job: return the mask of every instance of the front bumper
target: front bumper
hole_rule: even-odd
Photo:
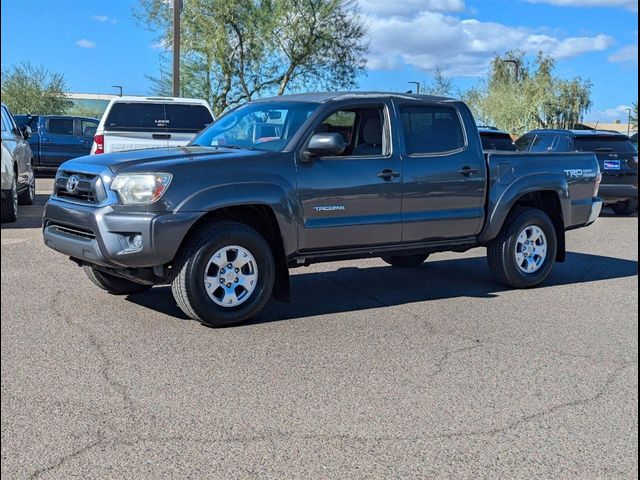
[[[43,240],[48,247],[83,262],[115,269],[152,267],[172,262],[184,237],[200,214],[196,212],[157,214],[153,213],[127,212],[114,210],[111,206],[93,207],[51,198],[45,206],[43,218]],[[134,235],[140,235],[142,239],[142,247],[134,250],[128,240]]]

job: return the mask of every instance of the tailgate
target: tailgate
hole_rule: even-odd
[[[596,156],[598,160],[603,177],[603,183],[609,183],[637,185],[638,165],[637,161],[638,157],[637,154],[628,153],[598,152]]]
[[[104,134],[104,147],[105,153],[120,152],[124,151],[145,149],[149,148],[168,147],[169,145],[167,135],[150,132],[110,132],[106,131]]]

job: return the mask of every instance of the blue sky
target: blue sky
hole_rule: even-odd
[[[463,89],[471,85],[485,72],[490,58],[512,48],[520,48],[533,53],[541,49],[557,58],[557,73],[567,78],[579,75],[592,81],[594,106],[588,118],[604,121],[626,120],[625,108],[638,98],[638,0],[358,0],[369,27],[371,49],[367,74],[358,79],[360,89],[405,91],[411,88],[407,81],[430,81],[435,67],[439,67]],[[1,68],[26,60],[65,74],[72,92],[114,93],[113,85],[123,85],[127,94],[149,94],[150,83],[146,76],[157,74],[162,50],[156,45],[157,34],[146,30],[132,16],[138,2],[132,0],[1,0]]]

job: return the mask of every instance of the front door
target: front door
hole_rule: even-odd
[[[49,117],[44,119],[42,131],[40,131],[40,142],[41,146],[40,155],[40,165],[44,167],[57,167],[62,163],[70,159],[80,155],[79,139],[75,134],[74,118],[70,117]]]
[[[313,133],[328,132],[340,133],[344,137],[346,148],[341,155],[326,157],[319,157],[298,165],[298,193],[303,215],[303,226],[299,231],[299,247],[300,251],[329,250],[342,247],[357,247],[401,242],[401,230],[402,169],[400,156],[393,150],[389,128],[389,105],[380,104],[343,107],[328,114],[313,127]]]
[[[404,191],[402,212],[403,222],[402,242],[434,241],[472,236],[478,234],[483,226],[484,214],[486,167],[482,153],[469,146],[462,120],[456,109],[448,106],[411,103],[399,106],[404,148],[403,159]]]

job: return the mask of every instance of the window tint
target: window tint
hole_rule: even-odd
[[[81,132],[83,136],[89,136],[93,137],[94,136],[98,126],[98,122],[89,120],[81,120]]]
[[[551,150],[555,136],[551,135],[537,135],[532,145],[531,146],[529,151],[534,152],[547,152]]]
[[[486,133],[481,133],[481,138],[483,150],[495,150],[512,151],[516,151],[516,147],[513,142],[511,138],[508,134],[494,133]]]
[[[2,119],[4,123],[3,131],[13,131],[16,127],[15,123],[8,109],[3,107],[2,110]]]
[[[588,152],[597,152],[602,151],[606,152],[627,153],[635,153],[636,151],[630,140],[625,136],[599,136],[595,135],[592,137],[576,137],[575,141],[576,145],[576,150]]]
[[[197,133],[214,120],[207,108],[201,105],[168,104],[156,103],[133,103],[114,103],[109,112],[105,124],[105,129],[112,131],[163,131],[188,132]]]
[[[553,147],[553,151],[558,152],[567,152],[571,151],[571,142],[569,138],[565,136],[558,136]]]
[[[73,118],[50,118],[47,122],[47,131],[53,134],[66,135],[73,135],[74,127],[74,122]]]
[[[528,151],[530,147],[532,142],[535,137],[531,135],[524,135],[516,140],[515,143],[516,149],[519,151]]]
[[[315,128],[314,133],[331,132],[342,134],[347,148],[340,156],[379,156],[384,154],[388,151],[384,127],[384,111],[383,106],[375,107],[347,108],[330,114]]]
[[[464,136],[459,119],[455,110],[451,108],[424,106],[402,106],[400,110],[406,149],[408,154],[429,154],[446,152],[465,147]]]

